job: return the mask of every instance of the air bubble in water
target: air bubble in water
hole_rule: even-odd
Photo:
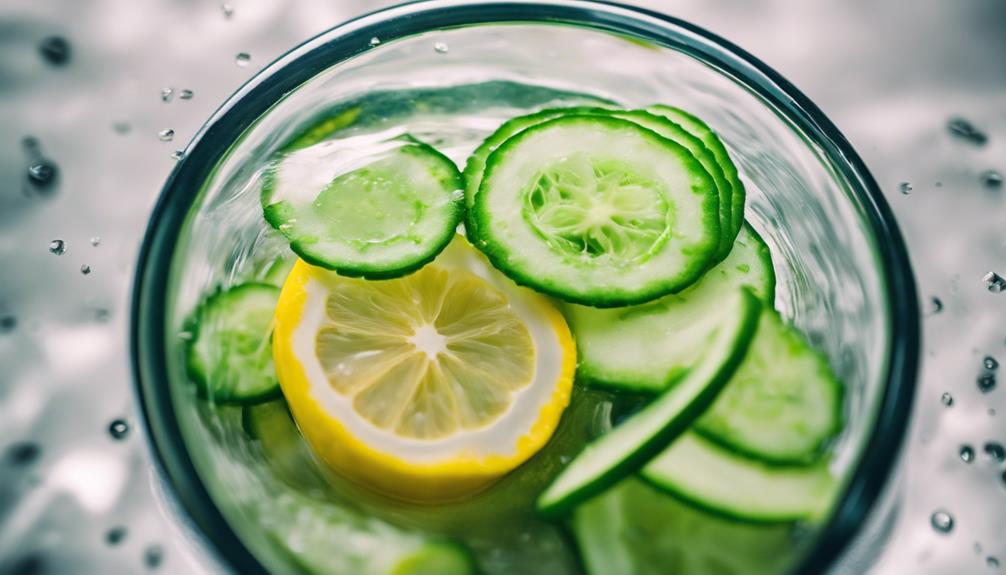
[[[962,445],[959,451],[959,455],[960,459],[966,463],[970,463],[974,461],[975,456],[975,452],[974,448],[969,445]]]
[[[164,551],[162,547],[158,545],[149,545],[144,551],[144,562],[147,567],[151,569],[156,568],[162,563],[164,556]]]
[[[986,442],[983,447],[984,453],[993,461],[998,463],[1001,462],[1006,461],[1006,447],[997,442]]]
[[[986,134],[977,128],[970,122],[964,118],[956,117],[948,121],[947,126],[948,131],[953,135],[963,140],[979,146],[983,145],[987,142],[988,138]]]
[[[54,239],[48,244],[48,249],[51,254],[59,256],[66,252],[66,246],[65,242],[61,239]]]
[[[174,150],[170,155],[171,158],[177,161],[184,159],[186,155],[184,151],[182,150]]]
[[[998,361],[994,358],[990,356],[985,356],[983,360],[983,365],[985,369],[991,371],[996,370],[999,366]]]
[[[122,121],[113,123],[113,128],[116,133],[121,134],[127,134],[131,129],[131,125],[127,122]]]
[[[986,188],[995,189],[1001,188],[1003,184],[1003,175],[998,171],[990,169],[981,173],[980,180]]]
[[[165,141],[165,142],[173,140],[175,133],[173,129],[165,129],[158,132],[158,137],[161,141]]]
[[[27,174],[29,181],[34,185],[38,187],[45,187],[52,183],[56,176],[58,169],[55,164],[48,160],[43,159],[33,163],[28,167]]]
[[[236,55],[235,60],[236,65],[240,67],[245,67],[249,65],[251,58],[250,54],[245,52],[241,52]]]
[[[994,373],[984,373],[977,378],[976,383],[979,390],[983,393],[990,393],[996,386],[996,379]]]
[[[899,185],[900,192],[904,195],[908,195],[913,189],[912,183],[906,182],[901,182]]]
[[[84,265],[81,265],[80,270],[81,274],[85,275],[89,275],[92,271],[90,266],[86,264],[82,264]]]
[[[380,45],[381,41],[379,37],[375,36],[369,39],[369,46],[374,47]]]
[[[179,98],[183,100],[191,100],[194,95],[193,91],[189,89],[182,89],[179,94]]]
[[[930,523],[935,531],[942,533],[948,533],[952,531],[954,524],[954,520],[951,514],[944,510],[938,510],[931,515]]]
[[[234,7],[229,3],[222,3],[221,6],[221,10],[223,14],[226,19],[231,19],[234,13]]]
[[[113,439],[118,440],[123,440],[128,436],[130,429],[128,422],[122,418],[111,421],[108,427],[108,432]]]
[[[106,544],[113,546],[122,542],[125,538],[127,534],[127,529],[121,526],[117,526],[108,530],[105,535]]]
[[[1006,290],[1006,279],[1005,279],[994,271],[989,271],[983,277],[983,281],[985,284],[988,291],[992,293],[1000,293]]]
[[[95,247],[99,246],[101,242],[101,238],[98,236],[93,236],[90,240],[91,245]]]
[[[993,556],[989,556],[986,560],[986,563],[989,568],[997,569],[1000,564],[997,558]]]
[[[160,97],[162,101],[166,103],[171,101],[173,97],[174,93],[174,89],[170,87],[165,87],[160,90]]]
[[[43,58],[50,64],[59,66],[65,64],[70,60],[71,50],[69,43],[65,38],[58,36],[53,36],[44,39],[39,46],[39,51]]]
[[[931,310],[932,314],[938,314],[942,312],[944,308],[944,304],[940,298],[935,296],[930,297]]]
[[[434,45],[434,49],[436,53],[441,54],[447,54],[449,51],[449,47],[446,43],[442,42],[436,42]]]
[[[944,392],[941,396],[941,402],[943,405],[948,407],[953,405],[954,401],[952,395],[948,392]]]

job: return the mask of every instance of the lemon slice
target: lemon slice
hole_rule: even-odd
[[[431,501],[460,497],[482,488],[534,455],[552,435],[569,400],[575,366],[575,348],[565,321],[547,297],[520,287],[491,267],[460,235],[435,261],[407,277],[380,281],[347,278],[298,260],[285,283],[277,308],[273,341],[275,362],[281,386],[301,430],[316,454],[341,474],[398,498]]]

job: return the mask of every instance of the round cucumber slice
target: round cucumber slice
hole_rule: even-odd
[[[799,520],[815,521],[824,518],[834,498],[838,483],[824,462],[810,467],[775,467],[737,455],[692,432],[677,439],[673,444],[644,467],[640,475],[652,484],[697,506],[730,518],[752,522],[787,522]]]
[[[700,139],[716,158],[731,186],[731,234],[735,237],[743,225],[746,194],[744,185],[740,179],[736,166],[732,160],[727,149],[717,134],[701,119],[679,108],[663,105],[658,105],[648,108],[650,112],[663,116],[677,123]]]
[[[720,315],[713,312],[723,305],[723,301],[740,287],[748,287],[769,307],[774,300],[775,278],[769,248],[750,225],[746,225],[738,236],[736,245],[725,260],[709,270],[697,283],[679,294],[673,294],[645,304],[621,308],[604,309],[568,304],[562,308],[575,339],[579,358],[577,377],[591,385],[635,392],[659,392],[691,367],[701,355],[709,334],[716,330]]]
[[[702,360],[679,382],[625,421],[587,446],[553,481],[537,500],[537,510],[544,515],[552,517],[560,515],[635,472],[686,430],[691,424],[713,401],[741,361],[753,336],[762,303],[749,291],[740,288],[734,296],[726,298],[715,312],[723,315],[724,319],[706,342]]]
[[[798,558],[799,548],[792,544],[790,525],[754,525],[739,523],[704,513],[641,481],[630,478],[598,497],[578,507],[573,515],[572,526],[588,575],[624,574],[629,575],[774,575],[784,572],[794,559]]]
[[[730,382],[713,405],[696,423],[696,430],[705,437],[748,456],[774,464],[791,465],[811,463],[821,456],[827,444],[842,428],[843,388],[824,357],[806,343],[800,333],[787,325],[775,310],[766,307],[763,311],[750,350]]]
[[[598,307],[610,307],[640,303],[683,289],[697,280],[713,256],[719,241],[718,200],[713,179],[685,148],[630,121],[610,117],[567,115],[535,125],[510,138],[490,154],[473,210],[475,245],[487,255],[495,266],[518,283],[571,302]]]
[[[202,395],[217,403],[253,403],[265,401],[279,396],[280,390],[272,359],[271,335],[273,316],[280,290],[274,285],[251,283],[237,286],[211,296],[200,305],[190,323],[191,339],[188,346],[188,372]]]
[[[455,164],[430,146],[406,138],[378,142],[359,137],[327,141],[292,151],[281,157],[266,175],[262,194],[265,219],[288,238],[292,250],[307,262],[349,276],[360,276],[373,279],[397,277],[418,269],[433,259],[451,240],[462,217],[463,182]]]

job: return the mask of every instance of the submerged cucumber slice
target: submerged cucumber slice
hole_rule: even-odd
[[[262,197],[265,219],[288,238],[292,250],[309,263],[346,275],[380,279],[400,276],[415,270],[432,260],[451,240],[462,217],[462,179],[454,164],[430,146],[408,139],[376,142],[369,136],[326,141],[289,152],[276,162],[265,178]]]
[[[694,135],[700,138],[710,151],[716,158],[731,186],[731,217],[732,223],[731,230],[734,237],[744,224],[744,209],[746,196],[745,187],[740,179],[736,166],[730,157],[729,153],[719,136],[703,121],[695,116],[679,108],[663,105],[657,105],[649,108],[650,112],[663,116],[677,123]]]
[[[775,467],[737,455],[693,433],[682,436],[643,468],[641,476],[654,485],[700,507],[735,519],[756,522],[784,522],[798,520],[818,520],[824,517],[832,502],[838,484],[824,462],[810,467]]]
[[[572,526],[588,575],[774,575],[785,572],[799,551],[790,540],[791,527],[787,525],[753,525],[731,521],[702,512],[637,479],[628,478],[607,492],[577,507],[573,515]]]
[[[610,117],[573,115],[553,119],[529,128],[506,141],[491,154],[473,209],[475,245],[485,252],[495,266],[518,283],[569,301],[602,308],[639,303],[686,288],[700,276],[713,256],[719,241],[718,200],[713,180],[685,148],[632,122]]]
[[[713,405],[696,423],[696,430],[703,435],[727,447],[752,457],[779,464],[801,464],[811,462],[820,456],[826,443],[839,432],[842,422],[843,389],[825,358],[806,343],[800,333],[785,324],[777,311],[767,308],[763,312],[749,352],[729,383]]]
[[[237,286],[211,296],[200,305],[190,323],[191,339],[187,348],[188,371],[202,395],[218,403],[254,403],[277,397],[280,391],[272,360],[271,335],[273,315],[280,291],[274,285],[250,283]]]
[[[658,392],[686,371],[701,355],[708,335],[723,318],[715,312],[732,293],[742,286],[748,287],[769,306],[774,302],[775,277],[768,247],[750,226],[745,226],[737,240],[737,244],[725,260],[705,273],[700,281],[686,290],[642,305],[612,309],[600,309],[570,304],[562,307],[576,341],[579,358],[577,377],[594,385],[613,389],[644,392]]]
[[[752,338],[762,304],[750,291],[741,288],[733,295],[722,298],[720,307],[712,312],[724,316],[704,342],[703,359],[680,381],[626,421],[590,444],[558,475],[537,501],[538,511],[547,516],[557,516],[602,491],[638,469],[688,428],[696,417],[710,405],[742,359]]]

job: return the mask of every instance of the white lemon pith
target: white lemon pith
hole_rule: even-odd
[[[349,278],[298,261],[288,277],[277,307],[273,341],[276,366],[283,392],[303,433],[317,454],[339,473],[394,496],[418,500],[436,500],[461,496],[483,487],[528,459],[549,440],[570,397],[576,352],[565,321],[547,298],[512,283],[459,237],[432,263],[406,277],[377,281]]]

